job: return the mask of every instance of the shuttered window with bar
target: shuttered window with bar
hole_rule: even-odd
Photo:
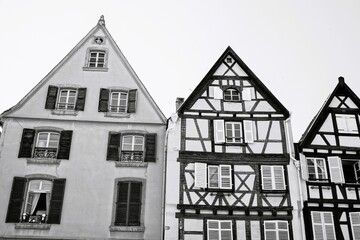
[[[136,108],[137,90],[135,89],[127,90],[115,89],[111,89],[101,88],[100,90],[98,110],[100,112],[123,113],[134,113],[136,112]]]

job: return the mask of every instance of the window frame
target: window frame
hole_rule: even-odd
[[[306,157],[306,161],[308,177],[308,181],[328,181],[329,178],[327,170],[327,161],[324,159],[326,158],[310,157]],[[318,160],[322,161],[322,162],[324,169],[322,175],[324,175],[324,178],[319,178],[320,174],[318,170],[319,170],[318,164]],[[312,167],[314,168],[314,173],[310,173],[309,168],[310,170],[309,160],[311,164],[311,160],[314,160]],[[315,178],[311,178],[310,175],[310,174],[314,174]]]
[[[109,112],[114,113],[127,113],[128,103],[128,99],[129,95],[128,91],[122,90],[111,90],[110,92],[108,108],[109,106]],[[117,104],[116,105],[112,105],[113,97],[114,94],[118,94],[119,96],[117,100]],[[120,105],[121,101],[123,101],[125,100],[125,105]],[[112,110],[113,106],[114,107],[118,110],[114,111]],[[125,99],[122,99],[121,96],[124,95],[125,95]],[[120,109],[123,109],[121,112]]]
[[[261,190],[265,192],[267,191],[271,191],[282,192],[287,191],[286,172],[285,174],[286,168],[286,166],[282,165],[261,165]],[[276,175],[275,168],[281,168],[281,170],[280,172],[282,173],[281,178],[282,182],[280,184],[284,185],[283,186],[283,188],[279,189],[277,187],[277,183],[278,185],[277,179],[279,179],[279,176],[276,176]],[[269,174],[265,172],[265,168],[270,168],[270,176],[263,175],[265,174]],[[271,186],[271,188],[267,188],[269,181],[270,180],[265,180],[270,178]]]
[[[72,88],[60,87],[58,91],[58,97],[56,101],[56,105],[55,109],[58,110],[67,110],[74,111],[76,107],[77,98],[78,94],[78,89],[74,88]],[[72,97],[73,97],[73,103],[69,102],[69,98]],[[60,98],[65,97],[65,102],[62,102]],[[68,92],[66,94],[66,96],[64,96],[60,95],[64,92]],[[70,96],[71,91],[72,92],[75,92],[74,96]],[[64,108],[60,107],[60,105],[64,105]]]
[[[101,47],[91,47],[87,49],[85,59],[85,63],[83,69],[85,71],[108,71],[108,61],[109,51],[107,48]],[[104,59],[103,66],[101,67],[98,66],[98,54],[101,54],[99,53],[104,53]],[[91,54],[92,53],[97,53],[95,60],[95,66],[90,66],[92,62],[90,61],[92,57]]]
[[[209,191],[233,191],[234,184],[233,166],[229,164],[218,164],[220,165],[203,163],[199,162],[194,162],[194,180],[195,188],[203,188]],[[213,169],[217,171],[216,173],[217,178],[214,180],[210,178],[216,174],[211,175],[210,172],[212,171],[209,169]],[[223,169],[228,169],[228,174],[224,174]],[[216,186],[211,186],[211,182],[216,183]]]
[[[279,236],[281,231],[287,233],[287,240],[291,239],[290,238],[289,227],[289,222],[284,220],[267,220],[265,221],[264,222],[264,236],[265,240],[267,240],[267,232],[275,232],[276,237],[274,238],[276,239],[271,238],[271,240],[280,240],[280,236]],[[273,223],[275,224],[275,228],[273,229],[267,229],[267,224],[270,224]],[[286,225],[286,229],[280,229],[279,226],[280,223],[282,223]],[[283,239],[282,237],[281,239]]]
[[[230,88],[225,89],[223,92],[223,100],[226,102],[241,102],[241,95],[239,91],[235,88],[230,87]],[[228,97],[229,97],[229,99],[225,99]],[[235,99],[236,98],[238,99]]]
[[[60,131],[52,130],[54,131],[48,130],[37,130],[39,131],[35,131],[35,136],[36,140],[33,142],[35,143],[32,152],[32,158],[39,159],[56,159],[59,149],[60,139],[61,133]],[[57,135],[58,137],[57,145],[55,149],[55,147],[48,147],[51,136],[52,135]],[[39,146],[38,147],[40,135],[45,133],[46,134],[47,134],[46,146],[45,147]],[[44,157],[37,157],[37,151],[41,151],[43,150]],[[53,150],[56,149],[55,151]]]
[[[343,134],[341,133],[350,134],[359,134],[358,123],[357,115],[353,114],[335,114],[336,123],[337,125],[338,133]],[[351,128],[354,123],[355,125],[356,128]],[[351,121],[353,121],[353,124],[351,124]]]
[[[215,239],[222,240],[221,234],[223,231],[230,232],[231,239],[229,240],[233,240],[234,238],[233,221],[231,220],[223,220],[207,219],[206,224],[206,226],[207,240],[212,240],[212,238],[210,238],[210,231],[217,231],[218,233],[218,237]],[[221,223],[229,223],[230,225],[230,229],[223,229],[221,225],[223,224]],[[216,228],[211,228],[210,226],[211,222],[217,223],[218,225],[218,227]]]
[[[239,122],[225,121],[225,127],[224,125],[225,131],[225,142],[228,144],[235,144],[244,143],[244,134],[243,123],[241,122]],[[227,136],[229,135],[229,132],[231,132],[231,137]],[[239,125],[239,128],[236,128],[237,125]],[[236,137],[236,135],[241,135],[238,137]]]
[[[145,158],[145,153],[146,135],[137,133],[130,134],[132,133],[121,134],[120,147],[120,162],[144,162]],[[140,138],[143,140],[142,141],[141,145],[136,143],[136,138]],[[131,139],[131,144],[126,143],[125,138],[129,138],[130,137]],[[125,144],[131,147],[131,149],[130,150],[124,149]],[[142,150],[136,150],[135,151],[136,145],[141,146],[141,149]],[[124,153],[126,152],[127,154]]]
[[[334,239],[336,238],[335,227],[333,215],[333,213],[328,211],[311,211],[311,223],[312,229],[313,239],[316,240],[316,234],[315,225],[320,226],[321,226],[322,236],[323,239],[327,239],[328,235],[327,237],[326,227],[328,226],[332,226],[333,233]],[[315,223],[314,220],[314,213],[316,213],[320,214],[320,223]],[[331,216],[331,223],[326,223],[324,217],[325,214],[330,214]]]

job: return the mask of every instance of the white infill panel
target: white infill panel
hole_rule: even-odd
[[[223,99],[223,92],[220,88],[220,87],[215,86],[213,87],[214,95],[214,99]]]
[[[207,186],[207,164],[205,163],[195,163],[195,187],[200,188],[206,188]]]
[[[215,120],[213,121],[214,129],[214,139],[215,143],[224,143],[225,141],[225,133],[224,124],[224,120],[220,119],[221,120]]]
[[[242,100],[244,101],[248,101],[252,100],[251,88],[243,88],[242,95]]]
[[[341,158],[337,156],[330,156],[332,157],[328,157],[328,161],[330,173],[331,181],[335,183],[345,183],[344,178],[342,165]]]

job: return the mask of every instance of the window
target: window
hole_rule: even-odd
[[[20,177],[14,177],[10,198],[6,220],[9,223],[14,223],[21,222],[38,224],[45,223],[59,224],[60,222],[66,179],[31,179]]]
[[[318,212],[315,211],[311,212],[312,225],[313,229],[313,239],[316,240],[334,240],[336,239],[332,212]]]
[[[90,50],[89,54],[88,63],[88,67],[98,68],[102,68],[105,67],[105,59],[106,51],[100,50]]]
[[[253,122],[248,120],[245,120],[241,122],[226,122],[222,119],[218,119],[213,121],[214,131],[214,140],[215,144],[223,143],[234,144],[232,143],[237,144],[245,142],[248,143],[253,143],[254,141],[254,133]]]
[[[46,101],[45,108],[46,109],[69,110],[84,111],[85,102],[86,94],[86,88],[58,88],[60,87],[49,85],[48,90]]]
[[[240,101],[241,97],[240,99],[240,93],[236,89],[232,89],[230,88],[224,91],[224,100],[227,101]]]
[[[231,165],[208,165],[205,163],[195,163],[195,187],[201,188],[218,189],[232,189],[232,170]]]
[[[360,240],[360,212],[351,212],[349,213],[350,217],[351,227],[353,239],[356,240]]]
[[[127,102],[128,96],[127,92],[113,91],[115,92],[111,92],[111,97],[110,101],[109,110],[111,112],[127,112]]]
[[[137,91],[136,89],[128,90],[113,90],[102,88],[100,90],[99,104],[98,111],[101,112],[125,113],[135,113],[136,111],[136,105]]]
[[[358,133],[358,129],[357,124],[356,115],[350,115],[340,114],[336,114],[336,119],[338,131],[340,133]]]
[[[110,132],[109,137],[107,155],[107,160],[119,161],[130,162],[156,162],[156,133],[145,133],[141,134],[135,133],[124,133]]]
[[[27,158],[50,159],[69,159],[72,135],[72,131],[47,131],[31,129],[24,129],[23,131],[18,158]]]
[[[288,222],[286,221],[264,221],[264,228],[265,236],[265,240],[288,240],[289,238]]]
[[[284,190],[286,189],[285,182],[284,171],[284,167],[282,166],[261,166],[262,187],[263,190]]]
[[[327,175],[326,168],[325,159],[319,158],[307,158],[308,174],[309,175],[308,178],[310,180],[323,180],[327,179]]]
[[[232,221],[226,220],[221,220],[223,221],[217,220],[207,220],[207,239],[210,240],[232,240],[233,238],[232,225]]]
[[[142,183],[134,181],[120,181],[117,185],[117,197],[116,206],[115,219],[114,226],[141,226],[141,216],[142,194]]]

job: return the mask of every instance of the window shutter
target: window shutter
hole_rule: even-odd
[[[283,166],[272,166],[273,168],[274,178],[275,190],[284,190],[286,189],[285,185],[284,170]]]
[[[243,121],[244,125],[244,131],[245,131],[244,135],[244,139],[246,143],[252,143],[254,142],[253,125],[253,121],[247,120],[245,120]]]
[[[324,234],[322,224],[322,220],[321,213],[319,212],[311,212],[312,225],[313,229],[313,236],[315,240],[320,239],[324,239]]]
[[[58,87],[50,85],[49,84],[47,96],[46,100],[45,109],[55,109],[57,97],[58,89]]]
[[[350,220],[351,224],[352,234],[354,240],[360,240],[360,212],[350,212]]]
[[[356,116],[354,115],[348,115],[347,121],[347,125],[349,132],[356,133],[358,133],[358,129],[356,120]]]
[[[20,222],[22,205],[23,205],[24,195],[26,184],[26,178],[20,177],[14,177],[11,191],[7,214],[5,223],[15,223]]]
[[[201,163],[195,162],[195,181],[194,186],[198,188],[206,188],[207,186],[207,164],[205,163]]]
[[[109,93],[109,90],[107,89],[101,88],[100,91],[99,102],[98,111],[101,112],[107,112],[108,110]]]
[[[305,156],[303,154],[299,153],[300,159],[300,164],[302,177],[304,180],[308,180],[308,171],[307,160]]]
[[[273,189],[272,180],[272,171],[271,166],[261,166],[261,170],[262,184],[262,189],[265,190],[271,190]]]
[[[53,182],[53,187],[52,189],[50,202],[49,213],[47,223],[54,224],[60,224],[64,195],[66,179],[55,179]]]
[[[142,183],[140,182],[131,182],[130,189],[130,196],[128,221],[128,225],[131,226],[138,226],[140,225],[141,207],[141,201]]]
[[[57,158],[60,159],[69,159],[71,144],[72,137],[73,131],[69,130],[65,130],[67,131],[62,131],[60,135],[59,148]]]
[[[147,134],[146,137],[146,149],[145,154],[146,154],[144,162],[156,162],[156,133],[152,133],[154,134]]]
[[[213,87],[214,95],[214,99],[223,99],[223,92],[220,87],[215,86]]]
[[[130,113],[135,113],[136,111],[136,106],[137,90],[135,89],[131,90],[129,90],[128,95],[128,107],[127,112]]]
[[[323,222],[325,229],[326,239],[329,240],[336,240],[335,233],[334,225],[333,221],[333,217],[332,212],[324,212],[322,213],[323,217]]]
[[[129,189],[129,182],[118,182],[117,197],[116,207],[115,220],[114,225],[118,226],[122,226],[126,225],[127,213],[127,204]]]
[[[84,111],[85,102],[86,94],[86,90],[88,89],[84,88],[79,88],[78,91],[77,99],[76,104],[75,110]]]
[[[19,158],[26,157],[30,158],[32,156],[33,144],[35,135],[35,131],[34,129],[30,129],[24,128],[26,129],[23,129],[22,139],[21,140],[19,152],[18,156]]]
[[[215,120],[213,121],[214,129],[214,139],[215,143],[224,143],[225,141],[225,133],[224,124],[224,120]]]
[[[251,89],[249,88],[243,88],[242,95],[242,100],[245,101],[250,101],[252,100],[251,93]]]
[[[220,165],[220,188],[227,189],[231,189],[232,187],[232,175],[231,166],[229,165]]]
[[[328,157],[329,168],[330,172],[331,181],[335,183],[343,183],[345,182],[344,179],[342,165],[341,158],[336,156],[331,156],[333,157]]]
[[[336,119],[337,127],[339,132],[346,132],[347,130],[346,124],[346,120],[344,115],[336,115]]]
[[[107,158],[105,159],[109,160],[118,161],[119,159],[119,151],[121,135],[120,133],[114,133],[110,132],[109,135],[108,145],[107,154]]]

